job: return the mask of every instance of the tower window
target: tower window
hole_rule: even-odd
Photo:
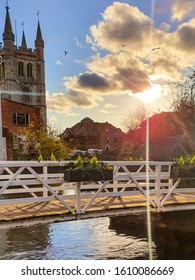
[[[20,114],[17,113],[13,114],[13,124],[16,125],[27,125],[29,124],[29,120],[30,118],[29,114]]]
[[[18,75],[20,76],[24,76],[24,63],[23,62],[19,62],[18,65]]]
[[[27,77],[32,77],[32,65],[33,64],[29,63],[27,65]]]

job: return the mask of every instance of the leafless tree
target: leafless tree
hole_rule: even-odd
[[[142,123],[150,116],[154,114],[152,112],[151,110],[146,104],[142,103],[141,103],[137,105],[135,111],[131,112],[131,111],[128,112],[123,121],[123,126],[125,131],[133,131],[139,128]]]
[[[195,70],[191,68],[190,69],[192,72],[189,76],[188,75],[183,83],[179,83],[175,86],[180,90],[177,92],[172,105],[173,110],[179,112],[186,114],[194,115],[195,111]]]

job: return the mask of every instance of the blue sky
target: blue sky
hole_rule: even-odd
[[[43,38],[45,43],[45,62],[48,116],[49,122],[63,129],[70,127],[87,116],[96,121],[108,121],[121,128],[125,117],[129,112],[133,112],[141,101],[136,97],[144,92],[153,97],[151,86],[159,98],[153,101],[150,105],[154,111],[169,110],[170,104],[172,87],[170,85],[174,82],[182,79],[182,71],[188,66],[193,67],[195,60],[195,28],[195,22],[193,18],[195,14],[195,0],[130,0],[122,1],[100,0],[32,0],[8,0],[10,15],[14,34],[17,29],[17,45],[21,45],[22,28],[22,22],[24,22],[24,29],[28,47],[34,48],[37,24],[37,12],[40,11],[39,16]],[[6,1],[0,1],[1,14],[0,21],[0,32],[3,33],[4,26]],[[153,47],[159,47],[160,49],[150,52]],[[65,49],[68,53],[65,58],[64,54]]]

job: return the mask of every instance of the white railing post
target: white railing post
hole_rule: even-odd
[[[76,210],[76,212],[78,215],[81,211],[81,204],[80,206],[81,200],[80,202],[81,198],[81,182],[76,182],[75,190],[76,200],[75,206]]]
[[[48,169],[47,166],[43,166],[42,169],[43,167],[43,176],[44,180],[47,180],[48,176],[47,177],[48,173]],[[48,189],[44,186],[43,185],[44,190],[43,188],[43,197],[47,197],[48,195]]]
[[[118,190],[118,180],[119,179],[113,181],[113,192],[117,192]],[[118,172],[118,166],[116,165],[114,165],[113,176],[114,177],[116,177],[116,172]]]
[[[161,165],[156,165],[155,168],[155,178],[156,176],[155,181],[155,202],[157,207],[161,206],[160,205],[160,193],[161,177]]]

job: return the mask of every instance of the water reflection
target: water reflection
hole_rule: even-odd
[[[0,229],[0,259],[17,259],[19,260],[24,259],[33,260],[37,259],[58,260],[63,259],[67,260],[108,259],[148,259],[148,248],[146,236],[147,229],[144,216],[132,216],[116,218],[104,218],[56,223],[25,227],[8,229]],[[152,217],[152,234],[153,242],[152,246],[154,259],[195,259],[195,211],[182,212],[159,214]]]
[[[121,234],[117,234],[115,230],[109,229],[109,218],[100,218],[98,219],[84,220],[50,224],[46,225],[31,226],[31,227],[0,230],[0,259],[46,259],[50,260],[67,259],[65,260],[78,259],[82,260],[91,259],[145,259],[147,255],[147,244],[146,240],[135,238]]]

